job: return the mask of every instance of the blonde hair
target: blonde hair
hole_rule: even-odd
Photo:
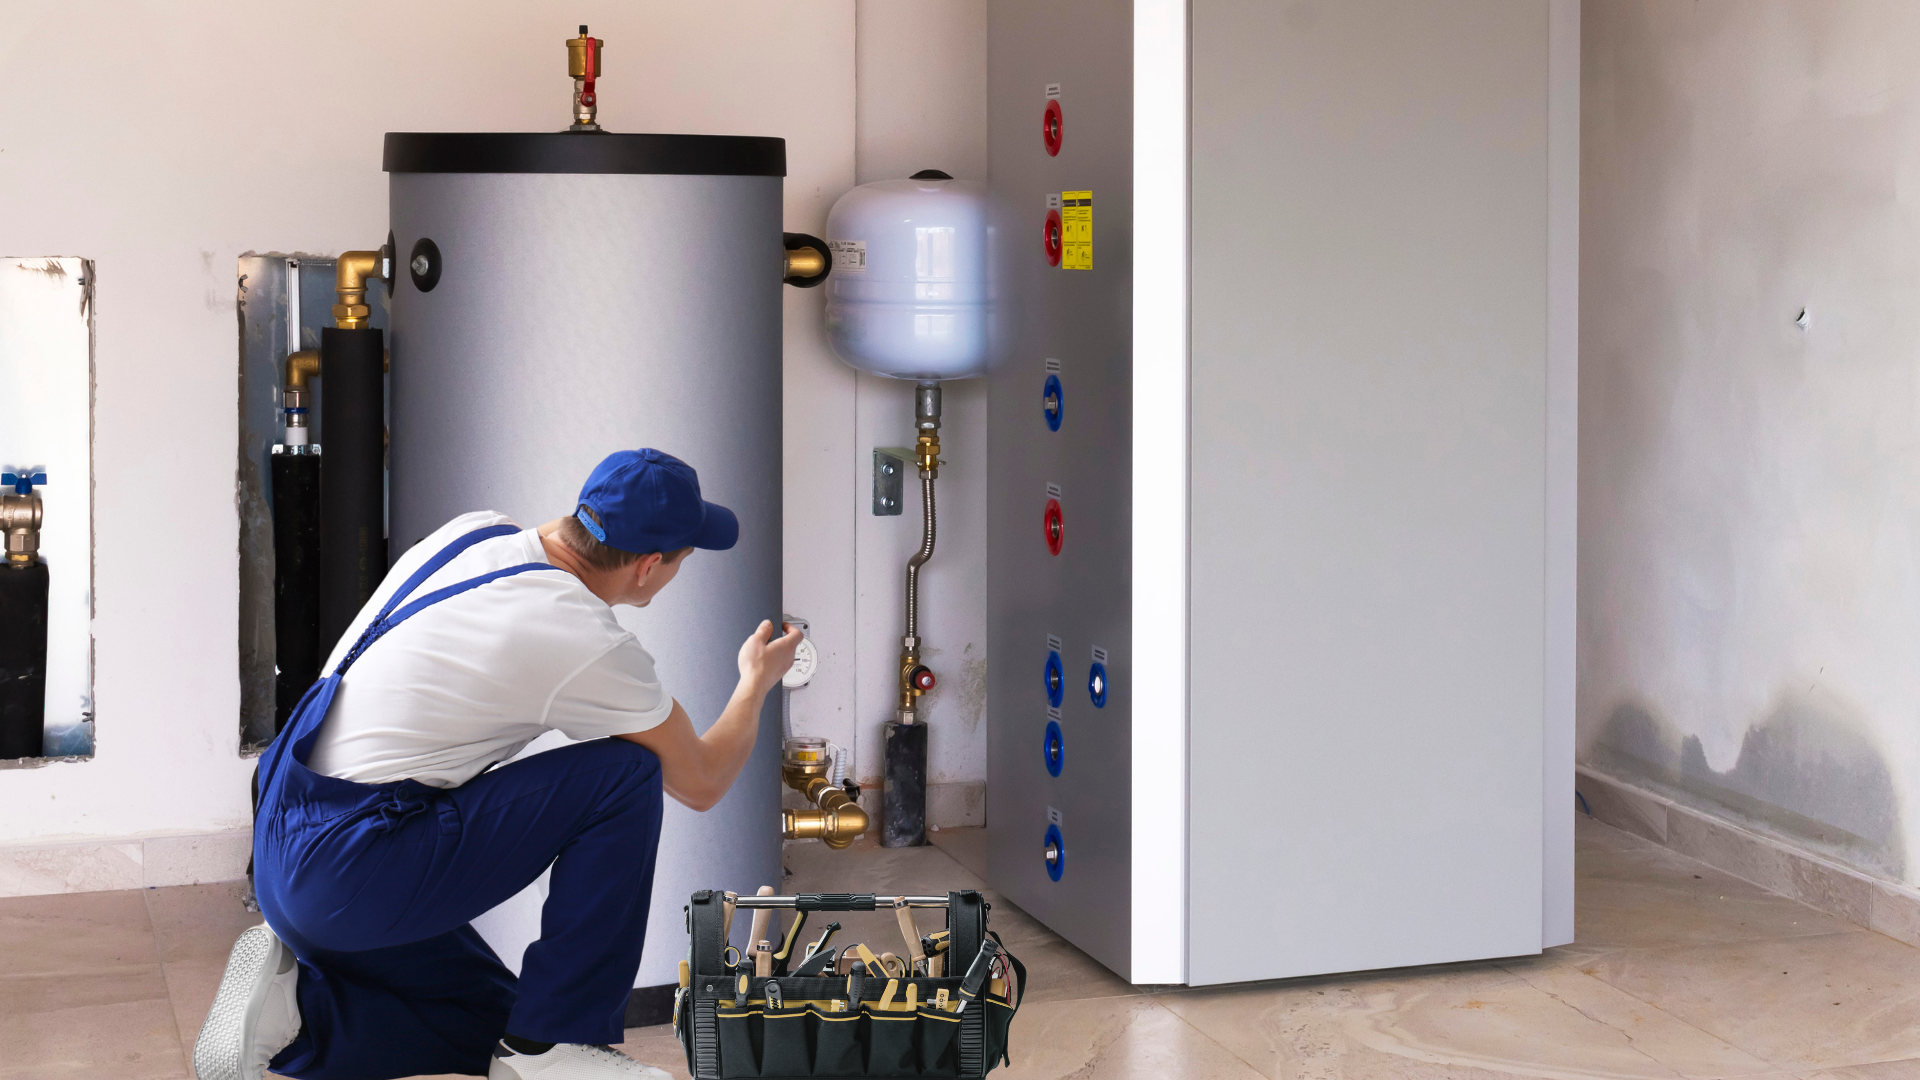
[[[578,556],[590,569],[601,571],[624,569],[652,552],[630,552],[607,545],[594,537],[576,515],[562,519],[557,535],[561,542]],[[673,562],[693,549],[687,547],[671,552],[660,552],[664,562]],[[579,511],[591,515],[598,524],[599,518],[590,508],[582,506]]]

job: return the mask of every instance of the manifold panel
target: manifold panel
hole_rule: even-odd
[[[1131,590],[1131,408],[1132,24],[1125,4],[996,0],[989,8],[989,142],[995,320],[989,387],[988,605],[990,649],[988,819],[990,882],[1012,900],[1107,966],[1131,977]]]

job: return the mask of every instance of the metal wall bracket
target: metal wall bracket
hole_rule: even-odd
[[[913,459],[913,450],[901,447],[876,447],[873,452],[873,483],[872,512],[874,516],[896,516],[903,513],[904,478]]]

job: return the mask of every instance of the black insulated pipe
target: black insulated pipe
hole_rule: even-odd
[[[39,757],[43,752],[49,572],[45,562],[36,560],[28,563],[0,563],[0,759]]]
[[[321,660],[319,618],[319,556],[321,457],[315,453],[282,452],[271,457],[273,534],[275,559],[274,610],[276,641],[275,734],[285,726],[299,700],[318,677]]]
[[[388,566],[384,519],[385,429],[384,425],[383,334],[379,329],[322,329],[321,364],[324,449],[320,479],[319,639],[317,653],[323,657],[330,653],[379,585]]]
[[[882,846],[889,848],[924,846],[926,842],[926,779],[928,759],[928,723],[903,724],[890,720],[885,726],[885,763],[882,816]]]

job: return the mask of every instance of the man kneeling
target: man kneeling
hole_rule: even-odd
[[[739,686],[704,737],[659,683],[650,654],[614,619],[613,604],[644,606],[668,584],[693,549],[728,550],[739,536],[734,513],[702,499],[693,468],[656,450],[614,453],[589,476],[573,516],[525,530],[496,513],[464,514],[402,556],[330,657],[327,667],[260,762],[254,851],[256,891],[266,923],[242,933],[193,1053],[199,1080],[258,1080],[268,1067],[291,1078],[384,1078],[453,1072],[508,1080],[665,1075],[608,1048],[622,1039],[624,1010],[642,954],[665,792],[697,811],[711,808],[730,788],[752,750],[763,698],[790,665],[801,636],[763,622],[739,649]],[[540,938],[526,949],[517,981],[468,922],[520,891],[552,867]],[[580,741],[495,768],[549,728]]]

